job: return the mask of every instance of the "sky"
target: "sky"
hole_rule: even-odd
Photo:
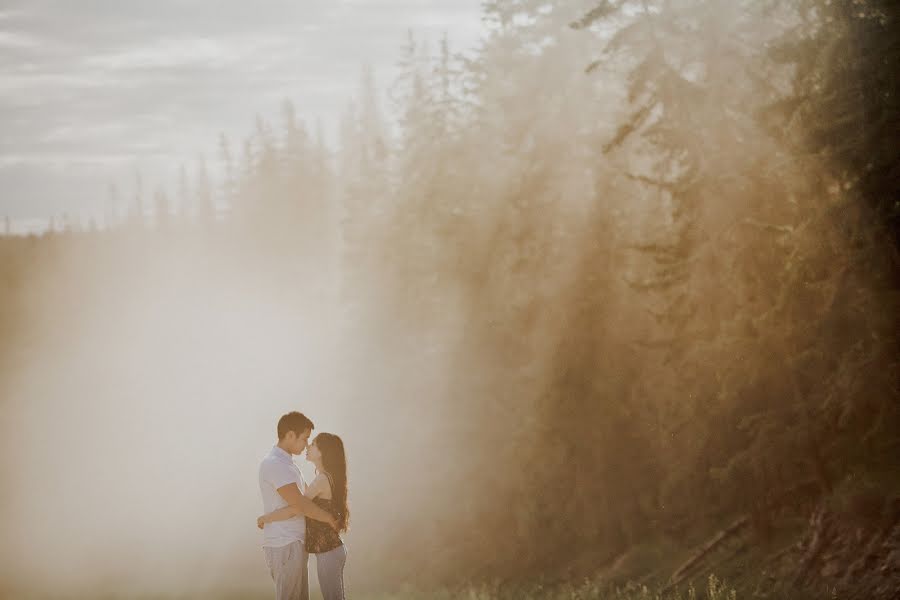
[[[330,138],[343,108],[356,91],[363,65],[370,65],[382,90],[393,80],[400,49],[409,30],[426,39],[436,40],[446,31],[456,52],[473,49],[481,35],[480,0],[228,0],[0,0],[0,217],[9,216],[16,232],[41,230],[51,216],[67,215],[71,220],[101,219],[113,183],[123,195],[130,194],[139,171],[147,194],[160,185],[171,190],[181,163],[192,164],[202,153],[212,164],[217,156],[217,137],[221,131],[237,142],[251,131],[256,113],[277,123],[282,100],[289,97],[311,129],[318,118]]]

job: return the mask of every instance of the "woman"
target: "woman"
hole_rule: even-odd
[[[306,518],[306,551],[316,555],[317,573],[324,600],[345,600],[343,572],[346,561],[346,550],[339,534],[347,530],[349,522],[349,512],[347,498],[347,480],[345,451],[341,438],[331,433],[319,433],[307,448],[307,458],[316,468],[316,477],[304,491],[304,495],[333,516],[337,524],[337,531],[324,522]],[[261,519],[264,523],[288,519],[300,514],[295,508],[289,506],[264,515]]]

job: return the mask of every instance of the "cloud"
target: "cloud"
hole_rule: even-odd
[[[200,38],[196,39],[162,39],[149,44],[128,48],[122,50],[88,57],[82,62],[87,69],[120,70],[124,71],[151,68],[177,68],[185,66],[201,66],[213,68],[225,66],[239,59],[241,54],[235,51],[234,47],[217,40]]]
[[[12,177],[7,169],[0,169],[0,212],[30,213],[30,209],[44,217],[52,206],[63,208],[71,203],[59,195],[90,196],[121,175],[121,169],[91,169],[92,176],[57,184],[60,173],[49,166],[68,156],[76,162],[86,155],[132,161],[132,170],[158,164],[158,156],[166,153],[173,165],[204,150],[212,154],[220,130],[237,137],[249,132],[255,113],[274,114],[284,96],[293,99],[302,118],[321,118],[328,126],[337,122],[339,111],[355,90],[363,62],[374,66],[380,85],[389,84],[408,28],[434,38],[446,30],[457,47],[472,46],[480,32],[480,0],[365,0],[268,0],[264,3],[166,0],[148,3],[113,0],[8,0],[0,11],[0,155],[0,165],[27,163],[39,172],[42,156],[48,157],[45,176]]]
[[[21,32],[0,31],[0,49],[7,50],[14,49],[34,49],[41,46],[42,42],[38,37]]]

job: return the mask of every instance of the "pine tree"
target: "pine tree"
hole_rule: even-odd
[[[154,193],[154,210],[155,228],[159,231],[166,232],[172,229],[172,215],[170,203],[163,189],[159,186]]]
[[[224,178],[222,185],[220,206],[229,213],[233,210],[237,188],[235,167],[229,142],[224,133],[220,133],[218,145],[219,149],[219,156],[222,163]]]
[[[303,171],[308,168],[309,136],[303,123],[297,120],[295,107],[289,99],[285,99],[282,104],[282,113],[284,124],[284,134],[283,151],[280,156],[284,166],[284,172],[300,180],[306,179],[306,175]]]
[[[191,188],[186,166],[182,163],[179,168],[178,174],[177,191],[177,200],[181,217],[189,221],[196,217],[197,208],[191,194]]]
[[[899,248],[900,243],[900,151],[896,142],[900,129],[900,48],[896,33],[900,23],[900,9],[896,2],[885,0],[841,0],[824,4],[810,0],[798,0],[794,3],[800,26],[792,29],[771,46],[770,56],[777,61],[794,67],[792,89],[768,110],[773,132],[789,143],[816,155],[827,164],[836,178],[870,207],[875,218],[882,222]]]
[[[269,183],[273,182],[278,173],[278,163],[277,148],[274,136],[271,127],[261,115],[257,114],[255,121],[255,132],[254,137],[258,145],[259,151],[256,157],[257,161],[255,169],[262,181]]]
[[[112,229],[119,225],[120,221],[121,210],[119,194],[118,188],[116,184],[110,183],[107,188],[107,196],[104,214],[104,223],[106,229]]]
[[[213,194],[212,185],[208,173],[205,158],[201,153],[197,159],[194,196],[196,202],[198,219],[201,224],[205,226],[214,224],[217,217],[215,202]]]
[[[134,183],[134,194],[133,199],[127,213],[127,221],[133,227],[139,227],[146,226],[146,217],[144,205],[143,188],[143,179],[140,170],[136,169]]]

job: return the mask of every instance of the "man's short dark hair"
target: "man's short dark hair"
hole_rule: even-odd
[[[301,413],[294,411],[284,415],[279,419],[277,427],[278,440],[284,439],[289,431],[294,431],[298,436],[308,429],[310,430],[314,429],[314,425],[311,420]]]

